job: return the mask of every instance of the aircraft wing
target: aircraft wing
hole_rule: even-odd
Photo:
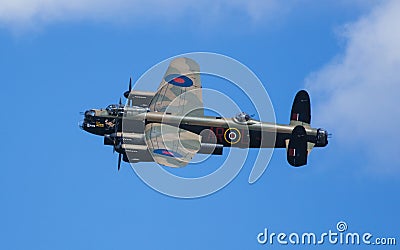
[[[157,112],[165,112],[177,115],[204,116],[200,76],[200,67],[194,60],[187,58],[175,58],[170,64],[153,99],[150,103],[149,107],[150,111]]]
[[[148,148],[155,162],[170,167],[183,167],[187,165],[196,153],[200,150],[201,144],[201,136],[186,130],[176,127],[164,124],[156,123],[150,123],[145,126],[145,137]]]

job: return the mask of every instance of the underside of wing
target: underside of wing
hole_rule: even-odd
[[[187,58],[175,58],[170,64],[163,78],[156,94],[150,103],[149,107],[150,111],[159,112],[165,112],[178,115],[204,116],[200,76],[200,67],[194,60]]]
[[[201,136],[186,130],[176,127],[164,124],[156,123],[150,123],[145,126],[145,137],[148,148],[155,162],[168,167],[183,167],[187,165],[196,153],[200,150],[201,144]]]

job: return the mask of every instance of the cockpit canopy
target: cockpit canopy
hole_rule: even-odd
[[[245,112],[242,112],[238,113],[235,117],[235,119],[237,122],[244,123],[250,120],[251,118],[251,116]]]
[[[114,116],[118,115],[118,114],[121,110],[123,113],[123,107],[119,107],[121,106],[116,104],[111,104],[106,107],[107,114],[108,113],[110,115]]]
[[[95,110],[88,110],[85,112],[85,116],[95,116],[96,114]]]

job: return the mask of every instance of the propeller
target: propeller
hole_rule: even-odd
[[[132,88],[132,79],[130,76],[129,86],[128,91],[124,92],[124,97],[127,98],[128,98]]]
[[[119,121],[120,120],[116,119],[116,122],[114,127],[115,131],[111,136],[113,137],[114,144],[113,147],[113,152],[114,154],[116,150],[117,151],[119,155],[118,156],[118,171],[119,171],[121,166],[121,162],[122,154],[120,152],[115,149],[118,148],[120,149],[122,145],[122,138],[118,138],[118,133]],[[121,98],[120,100],[120,106],[121,104]]]
[[[119,153],[118,160],[118,172],[120,169],[121,163],[121,159],[122,155],[123,154]]]

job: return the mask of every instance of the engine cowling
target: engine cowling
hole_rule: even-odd
[[[201,145],[200,149],[197,153],[201,154],[205,154],[222,155],[223,153],[223,145],[219,144],[207,143],[201,143]]]

